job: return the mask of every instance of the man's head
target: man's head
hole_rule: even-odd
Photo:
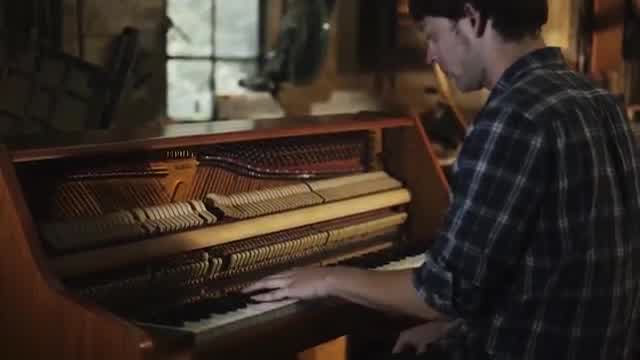
[[[442,69],[456,84],[461,91],[471,91],[480,89],[486,85],[487,81],[488,52],[493,51],[504,44],[516,44],[523,41],[538,37],[542,26],[548,21],[548,0],[410,0],[410,10],[413,17],[420,25],[425,34],[427,42],[427,63],[439,63]]]

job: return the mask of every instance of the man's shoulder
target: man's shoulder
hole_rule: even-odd
[[[490,100],[486,108],[492,112],[508,110],[532,120],[548,119],[551,114],[555,118],[566,115],[578,106],[585,106],[591,103],[588,99],[602,98],[613,99],[612,95],[606,90],[597,87],[583,75],[567,69],[553,69],[541,68],[531,72]]]

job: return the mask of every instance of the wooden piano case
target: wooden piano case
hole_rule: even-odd
[[[209,340],[196,344],[152,333],[125,318],[121,318],[67,289],[58,271],[63,261],[46,249],[38,226],[40,221],[33,205],[48,197],[46,178],[38,179],[31,173],[20,169],[56,168],[57,164],[84,162],[99,164],[111,158],[164,151],[180,151],[215,144],[285,139],[319,135],[328,137],[360,132],[367,132],[374,143],[372,156],[383,165],[386,171],[405,185],[411,192],[405,240],[426,248],[436,232],[449,201],[448,187],[419,120],[408,117],[370,114],[321,117],[179,125],[143,130],[128,130],[12,140],[0,149],[0,196],[2,203],[0,218],[0,351],[5,359],[127,359],[210,358],[221,355],[234,359],[257,354],[262,358],[272,358],[271,354],[300,351],[348,333],[379,328],[380,317],[372,311],[328,299],[299,305],[293,311],[265,316],[233,326]]]

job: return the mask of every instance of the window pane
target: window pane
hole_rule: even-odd
[[[168,90],[167,93],[167,111],[169,117],[179,120],[209,120],[213,119],[214,113],[214,96],[212,87],[213,63],[208,60],[169,60],[167,67]]]
[[[246,94],[248,91],[238,85],[239,80],[244,79],[256,72],[257,68],[257,61],[217,61],[215,65],[215,75],[216,95],[226,96],[233,95],[239,95]]]
[[[239,57],[244,58],[257,57],[260,51],[259,44],[259,28],[260,24],[259,17],[260,12],[259,7],[260,0],[215,0],[216,9],[215,24],[215,54],[219,57]]]
[[[167,35],[167,52],[169,56],[213,56],[213,4],[212,0],[167,0],[167,13],[173,24]]]

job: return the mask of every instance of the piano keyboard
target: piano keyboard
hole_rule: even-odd
[[[153,331],[191,336],[197,343],[199,338],[212,336],[224,328],[235,325],[239,325],[241,321],[272,314],[283,315],[297,310],[296,304],[299,300],[289,300],[267,303],[257,303],[245,294],[237,293],[224,298],[213,300],[209,303],[196,305],[182,311],[171,314],[166,318],[156,323],[139,322],[138,325]],[[379,256],[375,254],[348,260],[344,264],[367,268],[378,271],[394,271],[410,269],[419,267],[425,261],[425,255],[423,254],[396,259],[391,258],[382,252]]]

